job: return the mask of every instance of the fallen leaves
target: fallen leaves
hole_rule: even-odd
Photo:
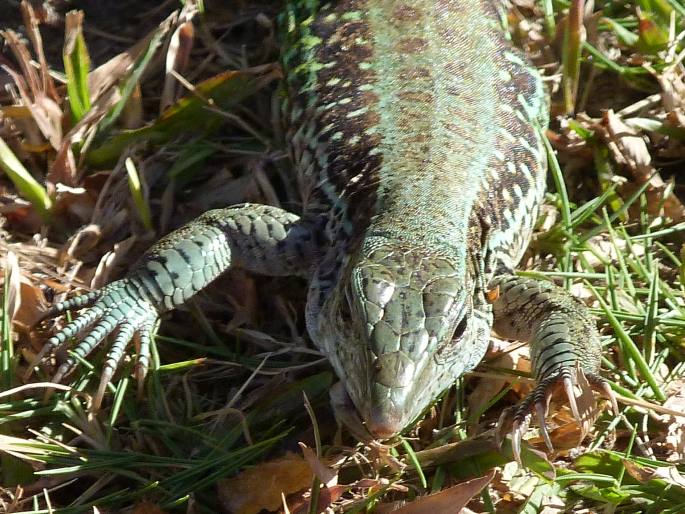
[[[282,495],[286,496],[311,486],[312,479],[314,474],[307,461],[303,457],[289,453],[280,458],[261,463],[242,472],[236,477],[219,482],[218,486],[218,492],[221,503],[228,510],[236,514],[257,514],[263,509],[274,511],[282,506]]]
[[[460,512],[469,502],[470,500],[492,481],[495,475],[494,470],[481,477],[469,480],[443,490],[437,493],[431,495],[419,497],[414,501],[396,510],[391,511],[395,514],[451,514]]]
[[[676,223],[685,219],[685,208],[679,199],[672,193],[660,174],[652,164],[652,158],[644,138],[628,125],[610,109],[605,114],[601,125],[606,128],[605,138],[608,147],[617,163],[624,165],[631,173],[638,187],[643,184],[650,183],[646,193],[649,199],[648,205],[652,206],[652,214],[658,214],[655,208],[663,204],[663,208],[666,215]]]

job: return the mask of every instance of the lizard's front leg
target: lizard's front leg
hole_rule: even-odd
[[[109,333],[117,333],[104,364],[100,385],[94,402],[96,406],[100,403],[106,386],[124,354],[125,348],[136,332],[141,335],[135,374],[140,381],[144,378],[148,368],[151,331],[160,314],[181,305],[233,265],[258,273],[275,276],[309,274],[317,256],[315,224],[305,222],[296,215],[275,207],[255,204],[244,205],[209,211],[160,240],[147,251],[129,275],[98,290],[57,304],[45,314],[45,319],[71,309],[90,307],[55,335],[49,339],[31,367],[38,363],[46,354],[80,333],[87,332],[73,351],[79,357],[86,357]],[[70,356],[58,369],[53,379],[56,383],[75,368],[76,359]]]
[[[543,437],[548,447],[552,450],[551,441],[545,425],[545,418],[548,399],[555,387],[559,384],[564,389],[574,416],[580,421],[573,388],[578,371],[583,373],[593,388],[601,392],[611,400],[613,409],[617,412],[616,400],[608,385],[599,375],[602,347],[594,321],[588,310],[580,301],[565,290],[548,282],[511,275],[504,275],[494,278],[490,283],[493,299],[494,330],[502,337],[530,342],[532,364],[537,386],[521,403],[505,411],[500,419],[499,430],[504,430],[512,423],[512,447],[516,458],[520,461],[520,443],[528,415],[535,409]]]

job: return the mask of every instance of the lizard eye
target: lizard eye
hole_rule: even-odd
[[[455,329],[454,336],[453,334],[453,339],[460,339],[464,336],[464,332],[465,332],[468,324],[466,315],[464,315],[459,323]]]

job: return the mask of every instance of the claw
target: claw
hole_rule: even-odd
[[[34,370],[42,361],[48,353],[54,349],[54,346],[49,344],[49,342],[47,342],[35,357],[31,361],[28,366],[22,378],[25,382],[29,380]]]
[[[580,424],[582,423],[582,419],[580,415],[576,401],[574,388],[572,379],[569,375],[565,375],[562,380],[564,389],[573,415],[576,421]]]
[[[97,391],[93,398],[92,407],[95,411],[101,406],[107,386],[110,382],[126,352],[127,345],[138,330],[141,334],[135,371],[135,375],[139,380],[139,391],[147,372],[150,358],[151,332],[158,317],[158,310],[153,299],[147,297],[146,289],[142,287],[135,277],[114,282],[97,291],[78,296],[55,305],[44,314],[43,319],[60,314],[67,310],[89,307],[47,341],[45,345],[31,363],[26,375],[28,379],[34,367],[53,350],[66,344],[70,338],[86,333],[74,348],[72,354],[60,365],[52,378],[53,382],[60,382],[76,368],[79,360],[88,356],[106,337],[115,332],[114,340],[107,353]]]
[[[616,396],[609,384],[604,378],[595,374],[587,374],[586,376],[592,388],[599,393],[610,402],[613,414],[617,416],[620,414]]]
[[[554,453],[554,449],[546,421],[547,412],[552,395],[557,385],[562,388],[567,398],[569,406],[574,418],[581,427],[588,424],[588,419],[580,414],[572,370],[566,369],[561,369],[554,374],[539,381],[535,389],[516,406],[504,410],[500,416],[495,433],[496,445],[501,446],[503,437],[508,431],[511,435],[512,449],[515,460],[521,465],[520,453],[524,434],[534,413],[540,428],[540,434],[548,450]],[[589,393],[590,386],[610,400],[614,413],[618,413],[618,406],[616,398],[607,381],[597,374],[577,369],[576,379],[582,391]]]
[[[527,431],[529,424],[529,415],[524,416],[521,420],[516,414],[513,422],[511,434],[512,436],[512,452],[517,464],[521,467],[523,467],[521,456],[521,445],[523,434]]]
[[[522,462],[520,454],[521,452],[521,445],[522,435],[520,429],[519,423],[515,421],[514,423],[514,427],[512,431],[512,452],[515,459],[518,465],[522,468]]]
[[[535,407],[541,434],[546,445],[546,446],[550,453],[554,453],[554,450],[548,430],[545,418],[546,416],[546,405],[542,402],[536,402]]]
[[[125,323],[120,329],[107,355],[106,361],[103,367],[101,377],[96,394],[93,400],[93,408],[97,410],[101,406],[105,391],[107,386],[110,382],[120,362],[123,357],[125,348],[133,335],[136,326],[132,323]]]
[[[611,388],[608,382],[603,381],[601,387],[602,391],[609,400],[610,401],[613,413],[617,416],[620,414],[616,396],[614,392]]]
[[[152,338],[151,334],[154,326],[154,322],[147,321],[142,324],[139,331],[140,337],[140,345],[138,353],[138,357],[135,368],[134,374],[139,384],[139,388],[141,388],[147,373],[149,367],[151,342]]]
[[[33,372],[34,368],[39,365],[46,355],[64,343],[70,338],[82,332],[90,326],[97,318],[103,314],[104,310],[94,305],[80,316],[69,323],[57,334],[49,339],[41,350],[30,363],[24,377],[27,381]],[[70,302],[65,302],[57,305],[63,305]],[[71,300],[74,300],[82,297],[77,297]]]

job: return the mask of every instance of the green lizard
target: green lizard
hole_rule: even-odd
[[[549,447],[545,426],[546,402],[554,387],[562,385],[577,416],[573,385],[580,370],[594,387],[614,399],[599,373],[601,346],[595,324],[585,307],[565,291],[549,283],[515,276],[513,272],[531,237],[545,189],[546,156],[540,133],[548,123],[546,95],[538,72],[508,40],[497,3],[484,0],[342,0],[338,2],[287,1],[282,22],[289,151],[306,201],[301,215],[266,205],[246,204],[210,211],[156,243],[128,276],[94,292],[55,305],[50,315],[76,308],[89,308],[48,341],[39,358],[83,331],[87,333],[73,351],[84,358],[111,333],[114,337],[102,374],[98,404],[135,331],[140,334],[136,374],[142,381],[149,365],[150,331],[162,313],[180,305],[233,265],[271,276],[298,275],[310,280],[305,322],[313,343],[327,356],[340,381],[332,396],[337,410],[358,435],[387,440],[407,428],[453,381],[477,365],[487,351],[491,327],[504,337],[529,340],[537,385],[532,394],[504,415],[503,424],[513,426],[515,454],[530,412],[537,412]],[[59,367],[54,380],[62,380],[77,364],[71,357]]]

